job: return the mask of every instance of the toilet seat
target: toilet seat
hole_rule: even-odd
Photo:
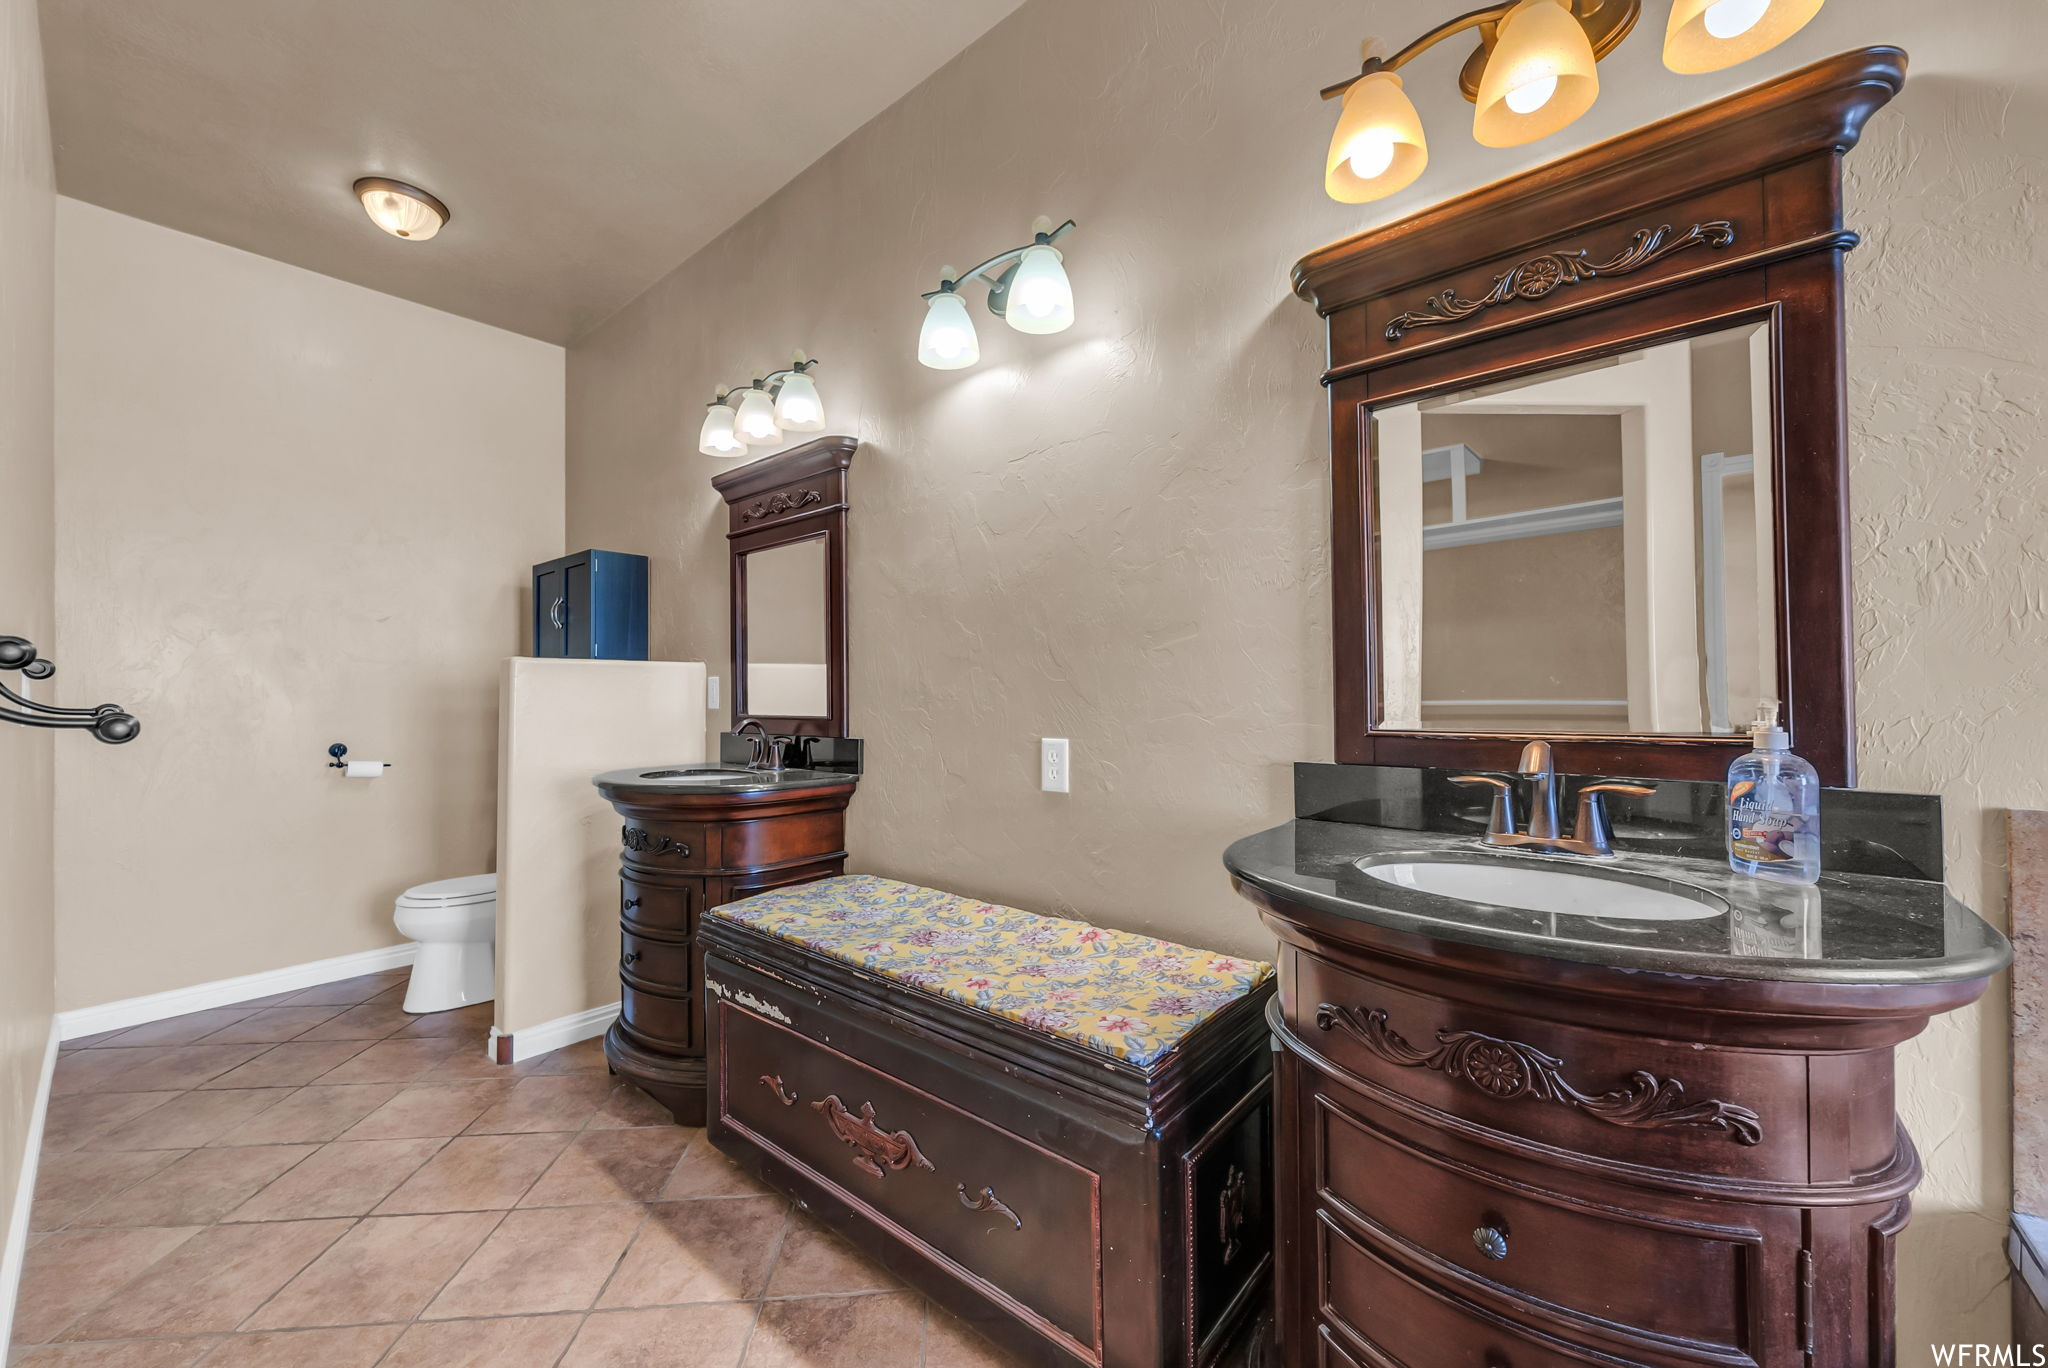
[[[496,900],[497,878],[494,873],[439,880],[415,886],[404,891],[397,900],[398,906],[433,907],[473,904]]]
[[[418,945],[402,1009],[412,1013],[437,1012],[491,1000],[493,993],[497,879],[494,873],[434,881],[409,888],[394,901],[394,921],[398,932]]]

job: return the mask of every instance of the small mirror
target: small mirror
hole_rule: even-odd
[[[747,709],[750,714],[783,718],[823,718],[829,715],[827,608],[828,582],[826,537],[822,535],[742,554],[736,558],[744,579],[745,659],[738,663],[745,672]]]
[[[1759,699],[1781,697],[1775,594],[1770,332],[1759,322],[1518,378],[1372,410],[1372,521],[1379,634],[1379,729],[1446,733],[1731,735],[1747,724]]]

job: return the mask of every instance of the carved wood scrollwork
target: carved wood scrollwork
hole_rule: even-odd
[[[973,1211],[996,1211],[1011,1221],[1015,1230],[1022,1230],[1023,1224],[1017,1213],[993,1193],[992,1188],[984,1186],[978,1196],[970,1195],[964,1184],[957,1184],[957,1189],[962,1205]]]
[[[621,826],[621,843],[626,849],[637,853],[689,857],[692,848],[686,843],[677,841],[670,837],[650,832],[644,829],[630,826]]]
[[[1318,1004],[1315,1021],[1320,1030],[1342,1029],[1382,1059],[1401,1067],[1428,1069],[1458,1079],[1500,1100],[1530,1099],[1567,1105],[1605,1123],[1634,1128],[1698,1127],[1723,1131],[1741,1145],[1757,1145],[1763,1136],[1759,1116],[1749,1108],[1714,1099],[1688,1104],[1682,1083],[1640,1070],[1631,1073],[1625,1086],[1596,1096],[1579,1091],[1562,1076],[1563,1061],[1528,1045],[1469,1031],[1438,1031],[1435,1050],[1419,1049],[1389,1027],[1385,1010],[1362,1011],[1326,1003]]]
[[[1247,1217],[1248,1177],[1234,1162],[1229,1168],[1219,1195],[1219,1217],[1222,1242],[1222,1262],[1227,1267],[1234,1262],[1243,1247],[1241,1236]]]
[[[798,1099],[794,1093],[786,1091],[779,1075],[769,1075],[765,1074],[760,1076],[760,1081],[770,1089],[780,1103],[786,1107],[793,1106]]]
[[[759,520],[798,510],[823,501],[823,493],[817,488],[806,488],[794,491],[779,491],[768,497],[741,508],[740,516],[742,523]]]
[[[877,1178],[885,1177],[885,1171],[900,1171],[913,1167],[929,1170],[935,1168],[920,1151],[914,1139],[906,1131],[884,1132],[877,1123],[872,1102],[863,1102],[858,1114],[852,1113],[835,1094],[810,1105],[823,1115],[834,1136],[856,1151],[853,1161],[857,1167]]]
[[[1397,343],[1410,329],[1454,323],[1489,308],[1519,300],[1539,300],[1557,289],[1589,279],[1622,275],[1640,270],[1669,255],[1697,245],[1724,249],[1736,240],[1732,222],[1717,220],[1696,224],[1674,236],[1672,224],[1636,230],[1629,245],[1609,261],[1592,263],[1585,250],[1548,253],[1524,262],[1494,278],[1491,288],[1478,299],[1465,299],[1448,289],[1430,298],[1417,308],[1397,315],[1385,327],[1386,340]]]

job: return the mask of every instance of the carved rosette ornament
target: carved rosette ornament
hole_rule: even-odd
[[[1315,1022],[1321,1031],[1343,1030],[1378,1056],[1399,1067],[1420,1068],[1446,1074],[1503,1101],[1524,1098],[1569,1106],[1597,1120],[1624,1127],[1654,1129],[1693,1127],[1721,1130],[1741,1145],[1757,1145],[1763,1137],[1759,1116],[1749,1108],[1714,1099],[1687,1103],[1683,1083],[1637,1070],[1622,1087],[1598,1095],[1581,1092],[1563,1077],[1563,1062],[1529,1045],[1469,1031],[1438,1031],[1436,1049],[1421,1050],[1389,1027],[1385,1010],[1364,1011],[1323,1003],[1317,1007]]]
[[[1384,334],[1389,342],[1398,342],[1410,329],[1455,323],[1484,310],[1518,300],[1540,300],[1561,287],[1596,278],[1623,275],[1640,270],[1672,254],[1699,245],[1719,249],[1733,245],[1736,233],[1730,220],[1701,222],[1676,235],[1671,224],[1637,230],[1628,246],[1609,261],[1594,263],[1585,250],[1550,253],[1531,259],[1495,277],[1491,288],[1477,299],[1462,298],[1449,288],[1416,308],[1398,315],[1387,324]]]
[[[744,507],[739,514],[742,522],[758,520],[798,510],[823,501],[823,493],[815,488],[807,488],[795,491],[781,491]]]
[[[689,856],[692,851],[687,843],[677,841],[668,836],[650,832],[642,828],[630,826],[621,826],[621,843],[626,849],[639,854]]]

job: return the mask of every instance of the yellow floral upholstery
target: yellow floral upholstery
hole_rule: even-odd
[[[838,877],[760,895],[716,908],[713,912],[779,938],[1144,1067],[1161,1058],[1201,1023],[1251,991],[1273,973],[1267,963],[1205,952],[1155,938],[1040,915],[864,874]]]

